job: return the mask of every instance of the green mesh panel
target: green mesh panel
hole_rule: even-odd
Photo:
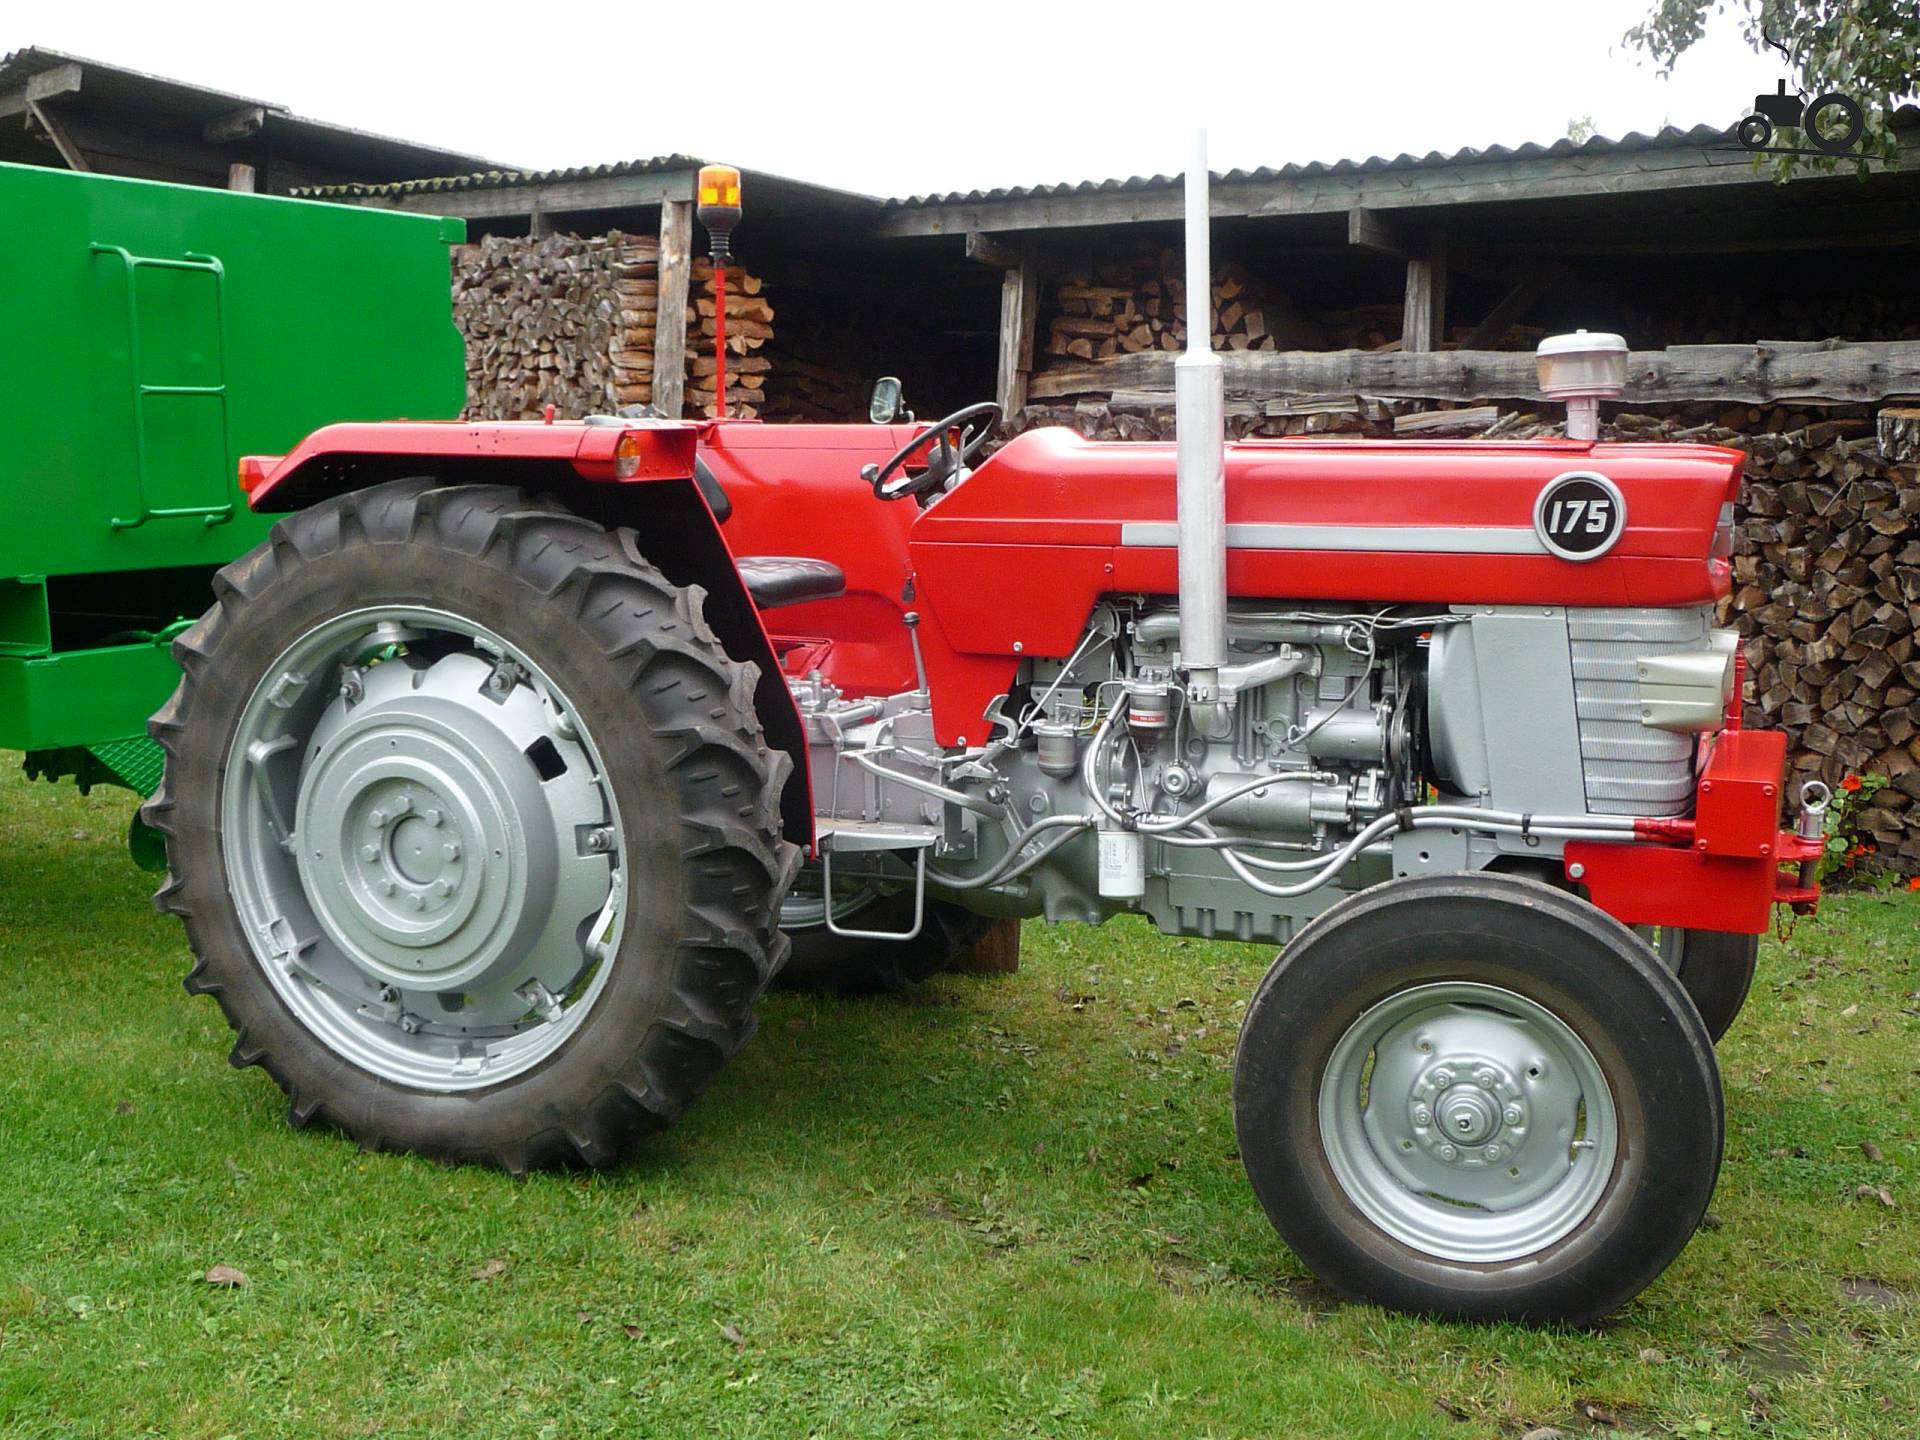
[[[122,784],[144,796],[150,795],[159,787],[165,755],[157,743],[146,736],[88,746],[94,758]]]

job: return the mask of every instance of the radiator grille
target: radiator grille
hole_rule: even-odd
[[[1570,609],[1568,617],[1577,716],[1588,811],[1597,814],[1667,816],[1685,813],[1693,795],[1696,736],[1647,728],[1641,725],[1636,660],[1643,655],[1708,649],[1711,618],[1708,607],[1651,609]]]

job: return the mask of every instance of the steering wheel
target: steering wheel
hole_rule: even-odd
[[[860,472],[879,499],[886,501],[938,492],[950,476],[969,463],[987,441],[1002,419],[1002,409],[996,402],[979,402],[957,411],[920,431],[881,465],[865,465]],[[935,453],[929,456],[928,468],[918,475],[896,474],[912,454],[926,446],[930,436],[937,436]],[[955,430],[960,432],[957,442],[952,438]]]

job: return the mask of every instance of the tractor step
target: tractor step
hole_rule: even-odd
[[[887,851],[923,851],[935,845],[942,834],[940,827],[892,822],[816,817],[815,825],[818,848],[823,852],[833,850],[845,853]]]
[[[816,817],[816,844],[822,860],[822,883],[826,904],[826,924],[830,933],[849,939],[869,939],[906,942],[919,936],[925,919],[925,884],[927,855],[942,834],[938,826]],[[912,852],[914,867],[914,902],[910,926],[902,931],[877,931],[843,927],[836,922],[833,911],[833,856],[837,853],[874,853],[879,852]]]

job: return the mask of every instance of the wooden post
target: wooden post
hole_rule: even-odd
[[[669,199],[662,202],[657,280],[658,290],[652,378],[653,405],[665,418],[683,418],[686,371],[686,343],[693,209],[692,199]]]
[[[529,237],[536,240],[545,238],[553,234],[553,226],[549,217],[536,203],[529,212]]]
[[[1026,406],[1029,377],[1033,369],[1037,303],[1037,266],[1032,244],[1023,246],[1018,264],[1004,271],[998,343],[996,397],[1006,420],[1010,421]]]
[[[1430,237],[1423,252],[1408,260],[1401,349],[1408,352],[1427,352],[1435,350],[1444,336],[1447,280],[1446,240],[1444,233],[1436,232]]]
[[[249,164],[236,162],[229,165],[227,188],[231,191],[251,193],[256,190],[256,174],[255,167]]]
[[[45,108],[38,99],[28,98],[25,105],[28,113],[51,142],[69,169],[78,172],[91,172],[90,165],[60,120]]]

